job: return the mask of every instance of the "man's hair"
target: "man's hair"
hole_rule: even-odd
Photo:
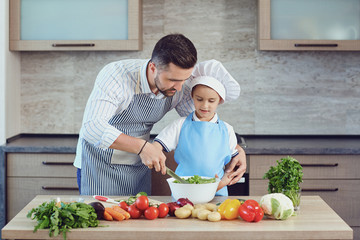
[[[170,34],[165,36],[159,40],[156,44],[152,53],[151,61],[153,62],[158,69],[165,70],[171,62],[172,63],[179,67],[184,69],[188,69],[194,67],[197,61],[197,51],[195,47],[191,41],[182,34]]]

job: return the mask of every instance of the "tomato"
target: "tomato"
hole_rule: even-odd
[[[128,207],[128,211],[131,217],[131,218],[136,219],[140,218],[142,214],[142,211],[137,208],[135,204],[133,204]]]
[[[128,211],[129,206],[125,201],[121,201],[118,205],[123,209],[126,211]]]
[[[151,220],[156,219],[159,215],[159,209],[153,206],[148,208],[147,208],[144,213],[145,218]]]
[[[169,208],[167,204],[165,203],[161,203],[163,204],[160,204],[158,208],[159,212],[159,216],[157,217],[162,218],[163,218],[167,216],[169,212]]]
[[[149,206],[149,200],[147,196],[143,195],[142,195],[138,197],[135,202],[136,207],[140,210],[146,210]]]

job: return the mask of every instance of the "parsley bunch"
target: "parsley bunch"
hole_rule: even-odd
[[[73,228],[81,228],[94,227],[98,226],[99,222],[97,219],[97,215],[93,207],[87,204],[83,203],[76,202],[72,203],[65,203],[61,202],[61,206],[59,207],[54,200],[50,202],[45,202],[40,205],[36,208],[31,209],[28,213],[27,217],[32,219],[36,219],[38,223],[34,229],[34,233],[39,229],[49,229],[49,237],[58,236],[62,231],[63,237],[66,240],[66,232]]]
[[[271,166],[269,170],[263,177],[263,179],[269,179],[268,190],[269,193],[283,193],[290,198],[294,202],[294,206],[298,206],[300,202],[300,197],[298,193],[300,190],[300,185],[303,176],[302,167],[298,161],[294,158],[288,156],[285,158],[281,158],[281,161],[277,160],[277,166]]]

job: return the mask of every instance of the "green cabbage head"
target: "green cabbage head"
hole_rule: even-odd
[[[260,201],[260,205],[266,215],[271,218],[281,220],[285,220],[291,216],[292,216],[294,212],[294,208],[293,203],[290,198],[285,195],[282,193],[272,193],[263,196]]]

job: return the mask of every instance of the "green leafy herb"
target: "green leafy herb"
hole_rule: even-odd
[[[281,158],[281,161],[277,160],[277,166],[271,166],[269,170],[263,177],[263,179],[269,179],[268,190],[269,193],[283,193],[290,198],[294,202],[294,206],[298,206],[300,202],[300,195],[298,194],[300,190],[300,185],[299,185],[302,181],[303,174],[302,170],[302,166],[300,164],[295,158],[289,156],[285,158]]]
[[[191,177],[186,179],[184,177],[183,179],[189,183],[194,184],[199,184],[214,183],[216,181],[215,177],[213,178],[201,178],[200,176],[196,175],[195,175]],[[175,180],[174,183],[181,183],[177,180]]]
[[[87,204],[83,203],[76,202],[72,203],[63,203],[62,201],[59,207],[54,200],[50,202],[45,202],[40,205],[36,208],[31,209],[28,213],[26,217],[37,220],[38,224],[34,228],[34,233],[39,229],[49,229],[49,237],[55,236],[54,237],[58,236],[62,231],[63,237],[66,240],[66,232],[73,228],[81,228],[94,227],[98,226],[99,222],[97,219],[97,215],[93,207]]]

